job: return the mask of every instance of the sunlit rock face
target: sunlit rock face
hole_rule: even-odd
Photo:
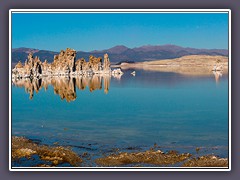
[[[89,62],[86,62],[84,58],[78,59],[75,63],[75,70],[76,74],[87,74],[89,72],[90,74],[90,72],[94,74],[97,73],[102,70],[102,59],[103,58],[99,57],[98,58],[91,55],[89,57]]]
[[[42,69],[41,65],[42,63],[38,57],[37,56],[34,58],[33,59],[33,55],[34,54],[30,53],[27,60],[25,61],[25,65],[24,67],[27,71],[27,75],[31,76],[35,76],[35,77],[40,75],[42,73]]]
[[[16,64],[15,68],[19,69],[22,68],[23,68],[23,66],[21,62],[20,61]]]
[[[24,67],[20,61],[16,64],[16,65],[14,69],[12,71],[12,76],[17,78],[20,77],[21,77],[27,73]]]
[[[107,53],[105,54],[104,55],[104,60],[103,67],[104,71],[109,71],[110,69],[110,61]]]
[[[66,51],[61,50],[60,54],[54,56],[54,60],[52,64],[51,65],[51,69],[53,74],[59,74],[61,75],[68,74],[75,71],[75,67],[76,51],[72,49],[68,48],[67,47]]]
[[[89,57],[89,68],[91,68],[93,72],[95,72],[101,70],[102,63],[102,59],[103,58],[99,57],[98,58],[91,55]]]
[[[38,57],[33,58],[33,54],[31,52],[28,56],[28,57],[25,62],[24,67],[21,62],[18,62],[16,66],[15,67],[12,72],[14,77],[39,77],[42,73],[42,63]]]
[[[84,70],[87,70],[88,68],[88,64],[85,60],[84,58],[80,58],[82,59],[78,59],[75,63],[76,72],[80,72],[79,73]]]
[[[42,64],[42,74],[43,76],[47,76],[52,74],[52,71],[51,64],[48,63],[46,59]]]

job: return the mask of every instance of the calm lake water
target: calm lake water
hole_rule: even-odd
[[[76,148],[80,148],[90,146],[89,151],[94,149],[98,151],[114,148],[145,147],[150,147],[156,144],[165,148],[172,148],[177,149],[188,148],[194,151],[196,147],[217,149],[216,154],[224,157],[228,157],[228,75],[224,74],[216,81],[214,74],[210,74],[205,76],[186,76],[175,73],[156,72],[136,70],[136,76],[131,75],[132,70],[126,70],[121,78],[107,77],[103,78],[97,77],[90,79],[83,78],[71,79],[66,78],[44,79],[37,81],[32,81],[18,82],[12,85],[12,134],[37,140],[44,144],[52,144],[57,141],[61,145],[70,145]]]

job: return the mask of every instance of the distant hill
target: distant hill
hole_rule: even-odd
[[[171,59],[181,57],[187,55],[217,55],[228,56],[228,50],[222,49],[203,49],[187,48],[174,45],[164,45],[154,46],[150,45],[133,48],[129,48],[125,46],[119,45],[109,49],[101,50],[96,50],[89,52],[77,51],[77,59],[82,57],[88,60],[89,56],[93,55],[97,57],[103,57],[104,53],[108,53],[111,62],[115,64],[121,62],[138,62],[149,61],[159,59],[157,60],[166,59]],[[38,56],[41,61],[47,60],[52,63],[54,55],[59,54],[59,52],[50,51],[46,50],[42,50],[29,48],[13,48],[12,51],[12,63],[15,63],[19,61],[24,62],[27,58],[29,52],[33,52],[34,56]]]
[[[223,74],[227,74],[228,72],[228,57],[224,56],[220,56],[198,55],[187,55],[189,56],[184,56],[179,58],[162,60],[147,61],[143,62],[129,63],[123,63],[117,66],[116,65],[113,67],[121,67],[121,69],[126,70],[137,70],[137,69],[150,71],[159,72],[168,72],[179,73],[185,75],[190,75],[205,76],[214,75],[212,74],[219,76]],[[220,68],[219,71],[212,71],[214,67],[214,66],[218,66]]]
[[[36,56],[40,57],[40,60],[43,61],[46,59],[50,62],[54,61],[53,60],[54,55],[56,55],[60,53],[58,52],[49,51],[45,50],[41,50],[29,48],[14,48],[16,49],[12,49],[12,63],[17,63],[18,61],[25,62],[25,60],[26,60],[29,53],[31,52]]]

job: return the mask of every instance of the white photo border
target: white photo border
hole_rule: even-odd
[[[9,171],[231,171],[231,10],[229,9],[10,9],[9,12]],[[12,77],[11,66],[12,35],[12,13],[227,13],[228,15],[228,147],[228,164],[229,164],[227,168],[223,167],[217,168],[219,167],[183,167],[123,167],[55,167],[53,168],[49,167],[45,168],[37,167],[12,167],[11,149],[12,125],[12,87],[11,83]]]

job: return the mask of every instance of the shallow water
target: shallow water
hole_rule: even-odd
[[[156,144],[161,147],[167,149],[177,149],[181,151],[193,151],[197,147],[202,147],[202,149],[220,149],[220,151],[212,152],[223,157],[228,157],[228,75],[224,74],[216,81],[214,74],[203,76],[186,76],[175,73],[156,72],[136,70],[136,76],[131,75],[132,70],[127,70],[122,77],[107,77],[79,78],[43,79],[36,81],[15,82],[12,86],[12,135],[23,136],[32,139],[38,140],[44,144],[52,144],[57,141],[61,145],[70,145],[80,152],[82,147],[84,151],[105,152],[109,149],[120,148],[128,150],[129,147],[139,149],[147,148]],[[209,150],[205,153],[212,154]]]

